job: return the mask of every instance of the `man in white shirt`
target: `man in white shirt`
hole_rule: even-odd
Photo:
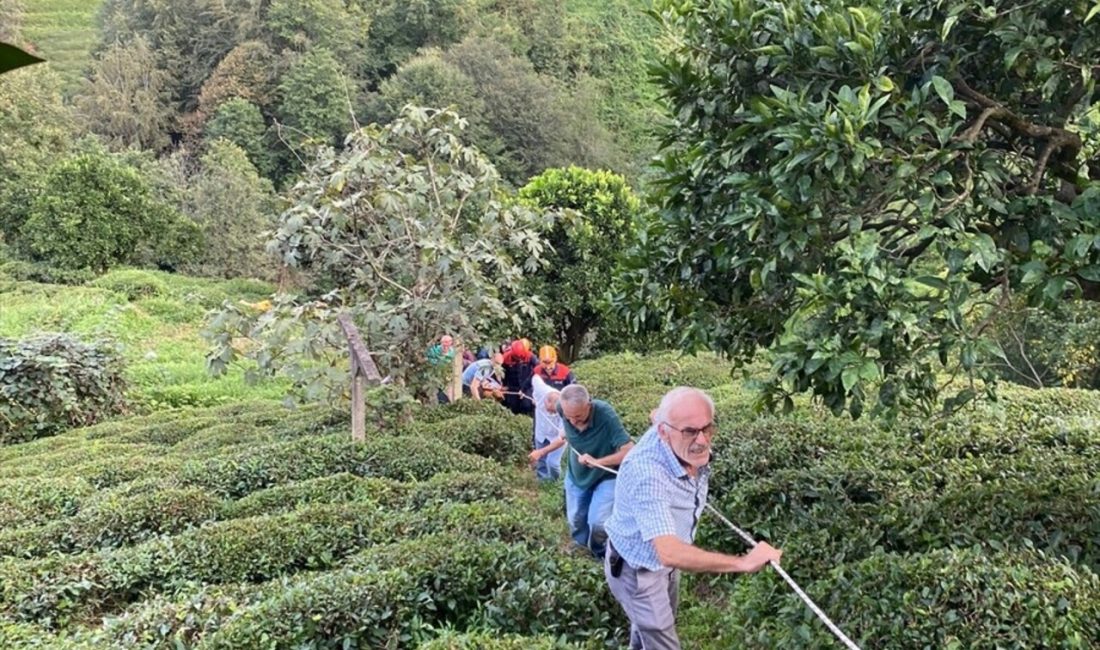
[[[534,450],[529,456],[532,465],[535,469],[537,478],[541,481],[557,480],[560,476],[560,465],[564,447],[548,452],[544,449],[563,435],[561,417],[557,411],[558,401],[560,397],[559,391],[548,386],[542,378],[535,374],[532,380],[533,395],[535,403],[534,442]]]

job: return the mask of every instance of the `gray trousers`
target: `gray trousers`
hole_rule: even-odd
[[[613,576],[611,570],[612,553],[608,553],[604,560],[605,576],[613,595],[623,608],[631,623],[630,650],[680,650],[681,646],[675,629],[675,617],[678,605],[678,595],[680,571],[668,568],[653,571],[642,568],[634,569],[624,561],[619,577]]]

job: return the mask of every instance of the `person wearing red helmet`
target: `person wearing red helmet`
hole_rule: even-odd
[[[520,339],[511,344],[509,351],[503,357],[504,378],[503,382],[505,393],[504,405],[516,414],[534,415],[534,406],[532,384],[532,380],[538,364],[536,358],[530,352]]]

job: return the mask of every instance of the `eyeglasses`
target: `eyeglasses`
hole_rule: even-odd
[[[685,440],[693,440],[701,434],[705,435],[708,439],[713,439],[717,431],[717,425],[714,421],[701,428],[687,427],[682,428],[676,427],[667,422],[662,423],[668,427],[679,432]]]

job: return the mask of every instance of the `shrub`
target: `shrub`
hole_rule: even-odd
[[[449,632],[417,647],[417,650],[566,650],[579,647],[552,637],[518,637],[514,635],[501,636],[492,632],[466,632],[462,635],[457,632]]]
[[[401,439],[400,444],[394,444],[393,438],[375,438],[364,444],[355,442],[345,434],[336,436],[312,437],[297,441],[266,445],[233,455],[186,463],[181,476],[187,483],[204,487],[222,496],[236,498],[267,487],[344,472],[362,476],[381,477],[402,480],[423,480],[443,471],[488,471],[489,465],[481,458],[449,449],[430,441],[410,436]]]
[[[462,503],[489,502],[502,499],[508,495],[509,489],[505,481],[497,473],[471,472],[445,472],[436,475],[425,481],[413,484],[408,490],[408,494],[402,502],[405,507],[416,509],[431,505],[442,505],[448,503]]]
[[[135,301],[145,297],[162,296],[168,293],[167,284],[156,275],[148,271],[133,269],[123,269],[112,271],[88,283],[88,285],[109,290],[124,296],[130,301]]]
[[[122,375],[122,363],[116,350],[107,342],[83,343],[65,333],[37,336],[23,340],[0,339],[0,443],[20,442],[43,436],[52,435],[65,428],[92,424],[101,419],[122,412],[126,406],[124,398],[125,384]]]
[[[48,627],[63,627],[74,621],[101,614],[128,603],[145,591],[161,591],[173,585],[181,586],[190,581],[215,583],[230,582],[257,582],[300,570],[330,567],[343,556],[383,534],[374,507],[325,506],[274,517],[260,517],[221,522],[170,537],[99,553],[29,561],[0,567],[0,612],[22,621],[38,623]]]
[[[8,276],[17,281],[32,282],[48,284],[82,285],[92,280],[97,276],[91,270],[61,268],[49,263],[41,263],[22,260],[10,260],[0,264],[0,273]]]
[[[418,511],[387,514],[374,504],[357,504],[308,506],[286,514],[217,522],[170,537],[155,539],[135,546],[75,556],[62,556],[0,564],[0,616],[57,629],[118,609],[139,598],[153,593],[178,591],[196,583],[261,582],[300,571],[332,568],[350,553],[372,545],[443,532],[462,537],[467,547],[476,540],[499,540],[503,542],[545,541],[546,522],[514,503],[450,505]],[[362,565],[361,558],[351,563]]]
[[[191,489],[165,489],[148,491],[134,495],[113,495],[93,500],[73,516],[38,527],[0,532],[0,556],[39,557],[55,552],[70,553],[106,548],[114,548],[147,540],[162,534],[176,533],[214,519],[218,511],[219,501],[202,491]]]
[[[410,420],[419,424],[427,424],[457,418],[463,418],[469,416],[492,416],[503,417],[511,414],[503,406],[492,400],[483,400],[464,399],[442,405],[434,405],[428,406],[418,405],[409,415]]]
[[[227,519],[272,514],[310,504],[328,504],[358,502],[365,502],[382,505],[392,505],[398,503],[409,490],[406,485],[390,479],[376,478],[365,478],[348,473],[340,473],[285,485],[281,485],[254,492],[236,501],[228,503],[223,507],[222,518]]]
[[[486,601],[508,607],[523,602],[506,613],[513,628],[546,628],[549,623],[577,640],[595,632],[601,635],[622,625],[622,615],[604,589],[594,602],[590,588],[603,577],[599,565],[590,561],[549,555],[520,546],[481,539],[441,535],[371,549],[342,571],[301,578],[281,593],[248,610],[206,640],[205,646],[211,649],[249,647],[267,643],[280,647],[414,647],[434,636],[433,628],[442,624],[460,626],[478,618],[476,614]],[[518,593],[538,595],[528,599]],[[501,595],[513,594],[509,601]]]
[[[23,526],[31,526],[44,523],[57,518],[69,516],[77,512],[82,502],[94,492],[95,488],[85,479],[66,477],[35,477],[30,479],[0,479],[0,530],[8,530]]]
[[[28,216],[20,229],[20,241],[35,258],[65,269],[81,269],[102,272],[115,265],[130,263],[175,263],[199,246],[197,228],[171,208],[155,199],[148,183],[138,170],[121,162],[105,152],[97,151],[78,155],[58,161],[46,173],[41,190],[30,206]]]
[[[417,650],[566,650],[581,646],[565,643],[553,637],[532,637],[509,635],[502,636],[498,633],[488,632],[462,633],[449,632],[442,635],[433,640],[417,646]]]
[[[428,440],[435,440],[451,448],[489,458],[505,464],[514,464],[525,459],[530,449],[533,432],[531,417],[523,416],[493,414],[456,417],[429,423],[414,422],[402,428],[398,436],[414,433]]]
[[[127,648],[192,648],[206,635],[213,632],[244,610],[269,597],[271,589],[265,586],[229,584],[208,586],[183,597],[156,596],[118,617],[111,617],[104,622],[104,636],[120,646]]]
[[[973,550],[944,550],[916,556],[877,554],[862,562],[835,567],[827,579],[817,581],[808,589],[826,611],[836,612],[847,625],[845,631],[863,647],[920,648],[1085,648],[1095,641],[1095,631],[1100,628],[1100,578],[1086,570],[1079,571],[1066,564],[1030,551],[990,555]],[[787,591],[781,582],[753,577],[746,591],[737,593],[738,607],[732,610],[734,618],[751,636],[744,645],[772,648],[835,648],[835,643],[824,628],[806,616],[804,605],[789,592],[777,597],[776,590]]]

